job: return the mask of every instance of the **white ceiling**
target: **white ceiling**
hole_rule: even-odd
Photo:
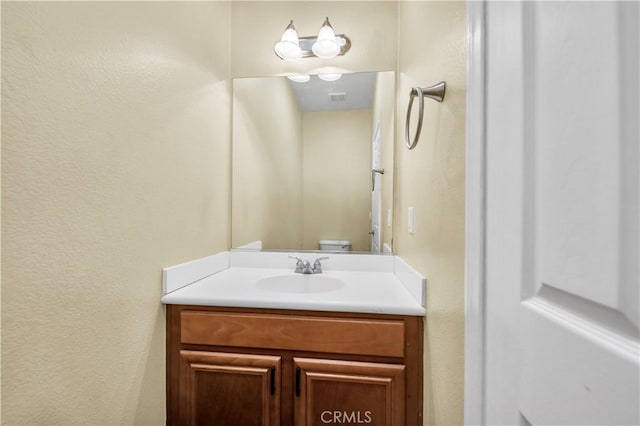
[[[303,83],[295,82],[288,80],[297,98],[302,111],[307,112],[361,109],[370,109],[372,105],[377,72],[368,72],[366,73],[351,73],[343,74],[339,80],[332,82],[327,82],[320,79],[316,76],[312,75],[310,81]],[[344,97],[339,95],[344,93]]]

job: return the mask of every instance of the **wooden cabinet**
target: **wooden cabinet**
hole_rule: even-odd
[[[180,354],[180,376],[179,391],[182,396],[180,400],[180,424],[186,425],[249,426],[279,425],[280,387],[279,381],[281,358],[277,356],[253,355],[182,350]]]
[[[167,305],[167,421],[169,425],[316,426],[335,424],[362,424],[392,426],[417,426],[422,424],[422,317],[387,315],[332,313],[259,309],[222,308],[195,306]]]
[[[405,366],[401,365],[315,359],[294,358],[296,395],[294,417],[296,426],[308,426],[328,424],[405,425]]]

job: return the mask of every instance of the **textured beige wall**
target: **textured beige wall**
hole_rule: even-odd
[[[301,249],[302,242],[302,113],[287,79],[282,77],[267,78],[251,78],[235,79],[233,83],[233,101],[232,220],[232,247],[238,247],[260,239],[265,249]]]
[[[164,318],[160,300],[160,268],[226,249],[230,244],[229,206],[230,149],[229,16],[231,7],[235,48],[241,45],[233,59],[233,75],[258,75],[317,70],[328,64],[319,59],[290,64],[278,60],[270,51],[290,16],[302,35],[314,34],[327,13],[339,32],[347,32],[356,43],[350,55],[338,59],[338,67],[354,71],[395,69],[398,44],[400,72],[396,124],[397,184],[394,225],[394,248],[429,279],[426,343],[425,423],[434,424],[462,424],[464,162],[465,4],[460,2],[284,2],[274,5],[257,2],[213,3],[2,3],[2,421],[6,424],[162,424],[164,420]],[[446,102],[440,105],[426,100],[425,126],[419,147],[410,152],[402,146],[408,87],[435,83],[443,78],[449,83]],[[406,207],[416,206],[416,234],[406,234]]]
[[[160,298],[161,268],[226,249],[229,245],[229,160],[230,156],[229,5],[222,3],[68,2],[2,3],[2,424],[163,424],[165,383],[164,316]]]
[[[370,251],[369,224],[370,199],[371,131],[371,109],[328,112],[303,112],[303,133],[304,137],[303,158],[303,248],[314,250],[318,248],[318,241],[322,239],[350,240],[354,251]]]
[[[372,126],[371,131],[372,139],[378,122],[380,123],[381,153],[381,163],[384,173],[381,180],[382,184],[381,219],[381,244],[385,243],[392,247],[393,230],[392,223],[388,226],[387,219],[388,210],[393,210],[394,164],[395,118],[394,112],[395,108],[395,73],[391,72],[379,73],[376,82],[375,93],[372,111]]]
[[[329,71],[328,67],[351,72],[366,71],[395,70],[397,65],[397,3],[393,1],[237,1],[232,3],[232,41],[231,72],[233,77],[247,77],[277,75],[283,75],[289,73],[307,73],[316,74]],[[344,33],[352,40],[353,46],[347,55],[331,59],[310,58],[299,61],[283,61],[273,53],[273,45],[278,41],[290,19],[294,19],[294,24],[300,37],[317,35],[326,15],[338,33]]]
[[[400,79],[397,97],[396,217],[394,226],[395,246],[399,254],[428,278],[427,313],[425,335],[425,424],[458,425],[463,424],[464,250],[464,196],[466,25],[466,7],[464,2],[403,2],[399,3],[399,63]],[[410,87],[430,85],[446,79],[447,92],[445,101],[441,104],[425,99],[424,124],[420,140],[415,150],[409,151],[404,147],[404,123]],[[407,209],[410,205],[415,207],[415,233],[410,236],[407,231]]]

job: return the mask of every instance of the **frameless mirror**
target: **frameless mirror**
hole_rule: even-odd
[[[392,228],[395,72],[346,73],[334,81],[325,81],[315,76],[304,82],[295,82],[286,77],[242,78],[233,80],[232,216],[232,247],[289,250],[318,250],[321,241],[339,241],[334,247],[328,242],[323,248],[340,250],[350,244],[351,251],[380,253],[391,251]]]

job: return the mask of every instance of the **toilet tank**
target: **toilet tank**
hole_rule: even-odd
[[[350,241],[346,240],[320,240],[318,246],[319,250],[326,251],[351,251],[351,245]]]

